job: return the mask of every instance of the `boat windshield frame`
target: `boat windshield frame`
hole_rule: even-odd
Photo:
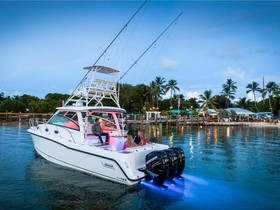
[[[72,119],[60,113],[58,113],[54,115],[48,122],[48,124],[54,125],[67,128],[75,130],[80,131],[80,127],[79,124]]]

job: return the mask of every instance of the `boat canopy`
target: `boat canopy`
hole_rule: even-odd
[[[119,72],[118,70],[114,69],[109,67],[96,65],[97,66],[91,66],[82,68],[84,69],[92,71],[94,71],[105,74],[115,74]]]

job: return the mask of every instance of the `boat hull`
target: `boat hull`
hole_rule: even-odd
[[[138,184],[141,180],[145,178],[145,173],[139,170],[145,168],[145,156],[152,151],[166,148],[158,148],[163,146],[162,145],[156,144],[151,144],[143,147],[143,146],[120,151],[111,150],[110,145],[97,147],[97,146],[82,145],[74,143],[74,141],[69,141],[53,136],[43,134],[32,129],[28,130],[31,135],[36,152],[41,156],[47,160],[60,165],[77,170],[102,178],[127,185],[133,185]]]

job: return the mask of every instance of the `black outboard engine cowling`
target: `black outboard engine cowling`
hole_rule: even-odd
[[[178,163],[177,160],[177,156],[174,150],[170,149],[165,149],[164,151],[167,155],[169,159],[169,173],[167,179],[172,180],[177,172]]]
[[[181,148],[177,147],[173,147],[169,148],[171,149],[176,153],[177,159],[177,172],[175,174],[176,177],[180,177],[184,170],[185,166],[185,156],[184,152]]]
[[[149,175],[151,175],[153,178],[153,182],[156,184],[163,186],[164,182],[167,178],[169,173],[169,160],[167,154],[163,151],[154,151],[146,155],[146,169]]]

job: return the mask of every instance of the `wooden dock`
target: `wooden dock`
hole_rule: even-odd
[[[221,122],[209,121],[200,117],[202,118],[195,118],[189,119],[191,118],[172,119],[168,119],[148,120],[126,120],[126,123],[129,124],[138,124],[142,125],[147,124],[164,124],[168,125],[185,126],[228,126],[247,126],[249,122]]]
[[[200,117],[195,117],[191,118],[187,117],[184,117],[180,118],[165,118],[145,120],[146,119],[125,119],[126,124],[129,125],[144,125],[148,124],[153,125],[157,125],[159,124],[169,126],[265,126],[269,125],[272,126],[272,123],[267,123],[265,124],[261,122],[250,122],[246,121],[238,122],[232,121],[234,122],[220,122],[212,121],[212,119],[207,120],[206,118]],[[30,118],[36,118],[43,119],[43,118],[47,120],[54,114],[52,113],[13,113],[11,112],[3,113],[4,112],[0,113],[0,125],[4,125],[19,122],[24,124],[28,124]],[[280,124],[279,124],[275,126],[279,126]]]
[[[28,124],[30,118],[43,118],[48,119],[54,114],[52,113],[19,113],[7,112],[5,113],[1,112],[0,115],[0,125],[3,125],[17,123],[19,122],[24,124]]]

